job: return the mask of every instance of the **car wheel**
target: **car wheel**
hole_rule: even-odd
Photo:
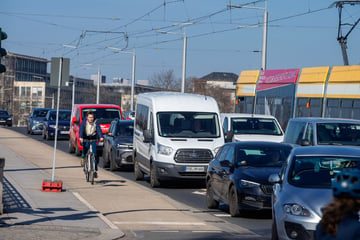
[[[50,139],[48,132],[46,130],[46,135],[45,136],[47,141],[51,140]]]
[[[27,126],[27,134],[30,134],[30,130]]]
[[[45,131],[43,131],[42,134],[42,138],[45,140],[46,139],[45,135]]]
[[[235,187],[236,186],[232,186],[230,190],[228,200],[229,198],[229,210],[230,214],[232,217],[236,217],[240,216],[240,210],[239,206],[237,193]]]
[[[219,206],[219,202],[215,200],[214,199],[214,192],[212,188],[211,182],[210,179],[207,183],[206,188],[207,188],[206,195],[206,199],[207,207],[210,209],[217,209]]]
[[[74,153],[75,152],[75,148],[73,147],[70,139],[69,138],[68,149],[69,154],[70,153]]]
[[[103,158],[103,168],[109,168],[109,160],[108,155],[106,151],[103,151],[102,160]]]
[[[155,168],[152,164],[150,167],[150,183],[151,187],[155,188],[160,186],[160,182],[157,175],[156,166]]]
[[[110,166],[110,171],[114,171],[118,169],[117,168],[116,165],[114,161],[115,161],[113,155],[113,153],[111,152],[108,154],[110,159],[109,158]]]
[[[273,214],[272,227],[272,231],[271,240],[276,240],[280,239],[278,238],[278,234],[276,224],[276,222]]]
[[[135,180],[143,180],[144,178],[144,174],[141,170],[137,160],[134,157],[134,170]]]

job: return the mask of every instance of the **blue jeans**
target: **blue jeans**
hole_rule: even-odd
[[[95,171],[98,171],[98,157],[96,153],[96,143],[95,141],[93,142],[83,142],[83,147],[82,156],[84,157],[88,151],[90,147],[89,143],[90,144],[92,145],[92,150],[94,154],[95,158]]]

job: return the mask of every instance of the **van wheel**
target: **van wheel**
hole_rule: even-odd
[[[144,174],[140,169],[138,162],[135,158],[134,161],[134,168],[135,180],[143,180],[144,178]]]
[[[156,166],[155,168],[152,164],[151,166],[150,173],[150,181],[151,187],[156,188],[160,186],[160,182],[157,175]]]
[[[75,148],[72,146],[71,141],[72,140],[69,140],[68,147],[68,152],[70,153],[74,153],[75,152]]]

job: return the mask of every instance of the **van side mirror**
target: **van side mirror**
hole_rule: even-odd
[[[148,143],[152,141],[152,137],[150,131],[151,130],[147,130],[147,129],[143,131],[144,140],[143,141],[144,143]]]
[[[225,142],[232,142],[233,136],[234,136],[234,132],[231,130],[225,133]]]

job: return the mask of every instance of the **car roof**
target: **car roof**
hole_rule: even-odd
[[[328,118],[310,117],[301,117],[297,118],[292,118],[288,121],[295,121],[312,122],[310,123],[319,122],[325,122],[323,123],[330,122],[341,122],[356,123],[360,123],[360,120],[354,119],[336,118]]]
[[[120,106],[113,104],[76,104],[74,105],[80,108],[93,108],[97,107],[100,108],[113,107],[120,108]]]
[[[328,146],[321,146],[318,145],[314,146],[306,146],[298,147],[293,149],[293,154],[298,156],[303,155],[303,156],[308,155],[321,155],[342,156],[360,156],[360,147],[342,146],[332,146],[326,145]]]
[[[237,117],[256,118],[269,118],[274,119],[275,117],[271,115],[261,114],[253,114],[237,113],[220,113],[220,116],[228,117],[232,118]]]
[[[260,147],[289,147],[293,148],[295,146],[292,144],[284,143],[274,142],[256,141],[240,141],[238,142],[231,142],[224,144],[227,145],[231,145],[247,147],[259,146]]]

